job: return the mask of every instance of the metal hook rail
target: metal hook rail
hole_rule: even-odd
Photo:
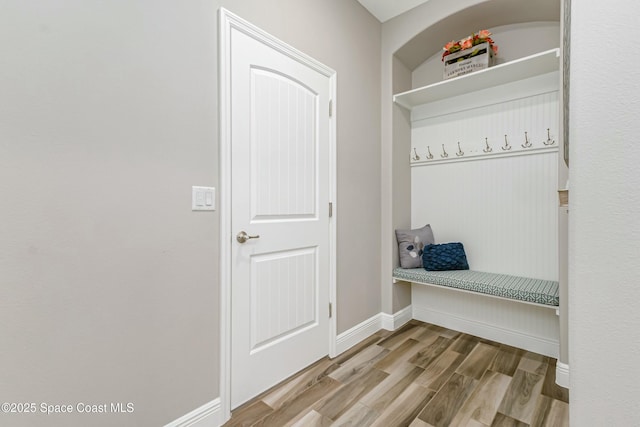
[[[416,146],[412,148],[411,156],[411,160],[415,162],[428,160],[432,160],[436,157],[432,153],[429,146],[427,146],[427,153],[422,157],[418,154]],[[457,150],[455,153],[456,157],[460,158],[468,154],[470,154],[466,157],[478,157],[478,152],[473,149],[469,152],[463,151],[461,147],[461,141],[457,141]],[[501,145],[500,148],[504,154],[511,151],[513,147],[509,142],[509,138],[508,134],[504,134],[504,145]],[[519,145],[524,149],[528,149],[533,147],[528,134],[528,131],[524,131],[524,143]],[[547,128],[547,141],[542,141],[543,146],[547,147],[555,145],[556,141],[551,138],[550,128]],[[484,145],[482,148],[482,152],[486,154],[493,153],[493,149],[488,141],[488,137],[485,137]],[[447,159],[451,157],[446,150],[445,144],[441,144],[442,151],[439,155],[440,159]],[[516,153],[523,150],[517,150],[513,153]],[[500,151],[494,154],[500,154]]]

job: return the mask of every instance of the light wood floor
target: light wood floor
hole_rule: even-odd
[[[568,391],[555,384],[555,360],[547,357],[417,321],[412,321],[396,332],[380,331],[335,359],[325,358],[235,410],[226,426],[381,426],[385,427],[504,426],[522,427],[531,426],[568,426]]]

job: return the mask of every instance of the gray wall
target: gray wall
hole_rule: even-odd
[[[380,192],[380,24],[355,1],[336,0],[120,1],[75,0],[39,1],[6,0],[0,3],[0,243],[0,367],[0,401],[60,404],[134,402],[136,412],[126,415],[0,415],[0,424],[16,426],[61,426],[162,425],[219,396],[218,213],[190,211],[190,186],[217,185],[217,8],[222,5],[338,71],[338,328],[340,333],[380,311]]]
[[[411,170],[405,155],[394,155],[392,168],[393,172],[393,187],[392,192],[394,199],[392,214],[397,222],[393,230],[385,227],[385,236],[393,235],[393,241],[396,242],[394,233],[395,229],[411,229],[410,217],[411,195],[411,188],[404,186],[406,182],[411,182]],[[411,148],[411,129],[410,112],[404,108],[394,104],[392,114],[394,153],[409,153]],[[411,72],[395,55],[392,60],[393,80],[393,93],[400,93],[411,89]],[[394,313],[411,304],[411,285],[406,282],[399,282],[393,285],[392,304],[390,313]],[[399,260],[397,244],[392,244],[392,260]],[[387,265],[389,260],[385,260]]]
[[[637,282],[640,275],[640,223],[637,218],[640,207],[640,175],[638,171],[640,123],[640,70],[636,65],[625,67],[614,61],[594,61],[593,52],[598,52],[621,40],[632,39],[636,33],[640,4],[633,1],[617,1],[613,3],[573,1],[571,15],[570,157],[569,244],[569,355],[571,396],[570,417],[573,426],[640,426],[640,415],[636,405],[640,397],[640,368],[637,362],[640,351],[640,287]],[[594,24],[598,27],[599,37],[591,40]]]

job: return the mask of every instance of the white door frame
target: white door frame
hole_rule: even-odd
[[[329,136],[329,199],[333,206],[333,214],[329,221],[329,300],[333,307],[333,314],[329,321],[329,356],[336,356],[337,325],[336,318],[336,220],[337,216],[336,191],[336,72],[301,52],[286,44],[225,9],[220,7],[219,12],[218,50],[219,54],[219,128],[220,148],[219,152],[220,238],[219,254],[220,308],[220,390],[222,421],[226,422],[230,417],[231,409],[231,376],[231,256],[233,232],[231,225],[231,105],[230,91],[231,43],[231,30],[235,29],[330,78],[330,98],[332,99]]]

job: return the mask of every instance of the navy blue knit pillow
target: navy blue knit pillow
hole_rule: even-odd
[[[469,267],[464,249],[462,243],[457,242],[453,243],[437,244],[424,246],[422,258],[424,268],[429,271],[460,270],[468,270]]]

